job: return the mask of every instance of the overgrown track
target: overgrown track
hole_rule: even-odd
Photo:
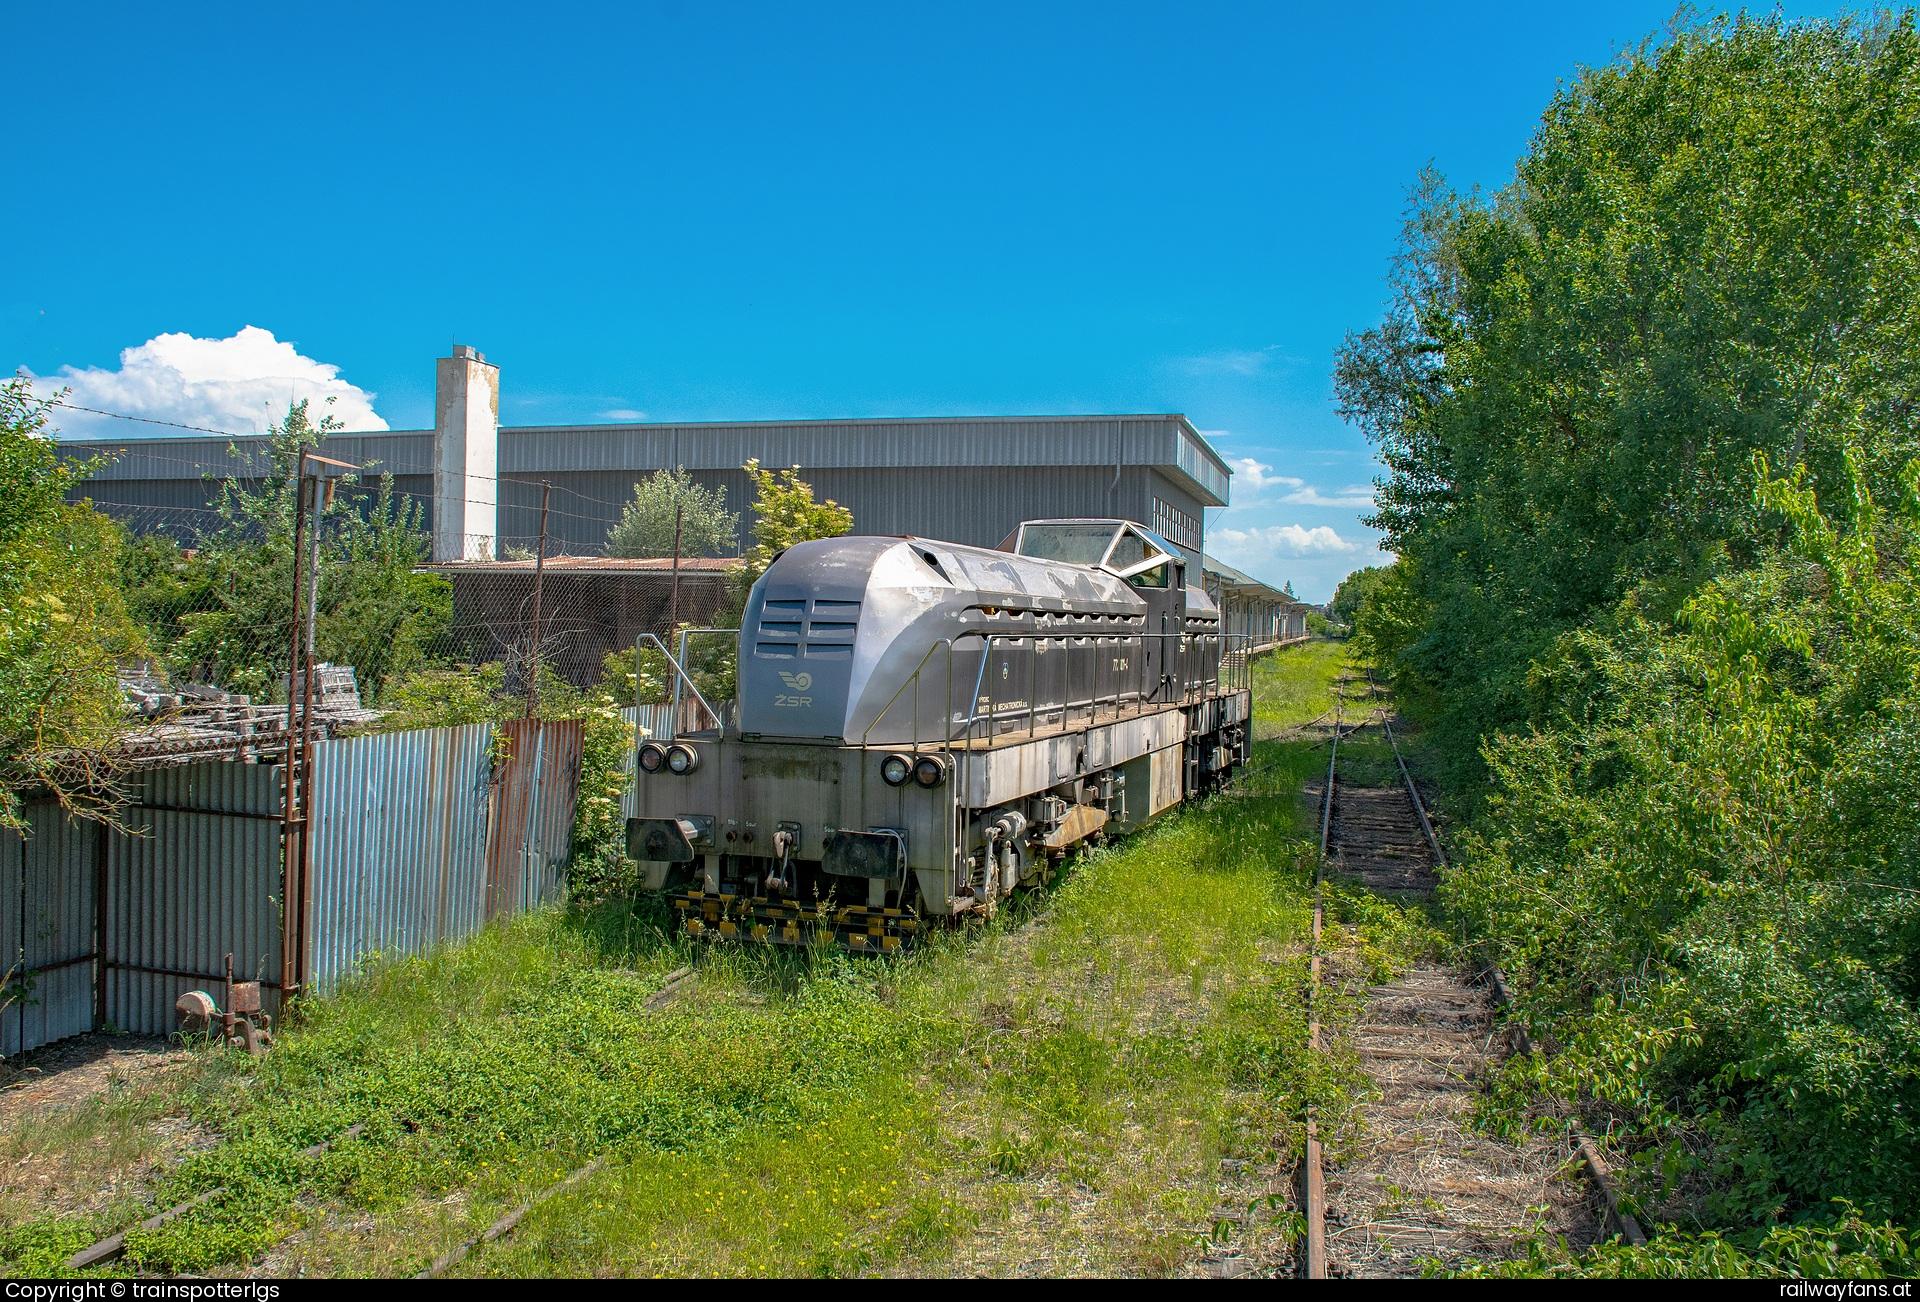
[[[1596,1239],[1600,1214],[1587,1187],[1561,1178],[1575,1152],[1570,1141],[1537,1138],[1521,1148],[1491,1139],[1469,1128],[1466,1117],[1479,1082],[1510,1050],[1487,986],[1443,965],[1423,961],[1391,983],[1364,990],[1364,1010],[1343,1037],[1314,1047],[1356,1058],[1374,1088],[1359,1106],[1351,1141],[1325,1156],[1311,1143],[1307,1175],[1308,1275],[1416,1276],[1429,1261],[1448,1268],[1512,1256],[1517,1239],[1542,1222],[1578,1245]],[[1411,903],[1431,897],[1438,882],[1439,848],[1413,784],[1393,745],[1400,784],[1365,787],[1340,778],[1340,741],[1367,730],[1392,743],[1390,720],[1380,710],[1349,731],[1337,715],[1322,808],[1324,874]],[[1316,981],[1358,980],[1351,957],[1334,952],[1317,963]],[[1324,1175],[1311,1169],[1319,1159],[1328,1162]]]

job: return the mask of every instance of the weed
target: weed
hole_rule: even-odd
[[[1344,1097],[1351,1076],[1305,1054],[1305,960],[1313,855],[1301,786],[1315,759],[1304,741],[1260,741],[1254,770],[1239,786],[1171,815],[1143,833],[1076,858],[1049,888],[1018,896],[991,924],[937,933],[915,954],[880,960],[822,952],[688,945],[654,905],[614,902],[520,919],[428,956],[373,965],[336,998],[314,1003],[265,1060],[207,1055],[181,1104],[223,1142],[174,1166],[151,1193],[166,1204],[223,1184],[230,1194],[155,1233],[129,1236],[128,1264],[144,1270],[229,1270],[255,1260],[267,1271],[365,1275],[409,1272],[597,1154],[611,1162],[459,1268],[463,1273],[786,1276],[1031,1272],[1177,1273],[1193,1260],[1221,1205],[1265,1207],[1237,1230],[1247,1250],[1284,1255],[1294,1232],[1284,1208],[1302,1101]],[[1338,661],[1318,644],[1263,659],[1256,680],[1291,684],[1287,705],[1262,719],[1311,718]],[[669,970],[697,963],[700,985],[664,1010],[643,1007]],[[1347,925],[1387,952],[1401,933],[1357,904]],[[359,1121],[368,1129],[317,1159],[299,1153]],[[41,1270],[50,1258],[0,1243],[10,1270]],[[34,1231],[84,1238],[76,1221]]]

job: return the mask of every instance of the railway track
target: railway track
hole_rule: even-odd
[[[1590,1146],[1582,1136],[1537,1137],[1518,1147],[1473,1131],[1466,1118],[1480,1081],[1513,1049],[1512,1030],[1498,1019],[1495,985],[1439,963],[1424,960],[1386,984],[1369,985],[1352,954],[1324,948],[1326,896],[1335,881],[1415,904],[1431,899],[1445,858],[1382,707],[1349,727],[1345,681],[1341,683],[1321,801],[1321,857],[1315,885],[1309,1036],[1311,1049],[1355,1061],[1372,1085],[1351,1117],[1329,1118],[1309,1110],[1302,1184],[1307,1223],[1302,1268],[1309,1278],[1419,1275],[1429,1261],[1451,1268],[1513,1256],[1516,1241],[1539,1226],[1564,1236],[1576,1248],[1600,1239],[1610,1200],[1591,1184],[1561,1178]],[[1335,986],[1359,999],[1357,1019],[1336,1031],[1322,1013]],[[1370,751],[1350,768],[1393,773],[1398,782],[1365,784],[1342,778],[1342,746]]]

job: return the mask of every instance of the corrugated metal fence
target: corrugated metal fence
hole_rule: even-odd
[[[232,953],[236,980],[261,980],[268,1010],[276,1012],[282,943],[279,903],[281,769],[276,766],[212,762],[142,772],[121,818],[128,834],[109,832],[104,890],[103,1020],[128,1031],[157,1035],[175,1029],[174,1002],[185,990],[210,987],[224,978],[224,955]]]
[[[317,991],[330,991],[372,954],[421,952],[437,942],[469,935],[483,924],[492,724],[418,730],[320,742],[316,762],[308,975]]]
[[[517,721],[501,725],[508,742],[507,756],[497,771],[488,849],[486,918],[538,907],[560,897],[571,838],[584,743],[584,722],[548,723]]]
[[[237,979],[260,979],[269,1011],[277,1011],[282,939],[281,768],[217,761],[148,771],[138,776],[117,830],[70,819],[50,801],[27,805],[28,837],[0,829],[0,958],[9,968],[0,1016],[0,1051],[11,1054],[106,1024],[149,1034],[174,1029],[174,1000],[189,988],[218,989],[229,952]],[[494,767],[494,725],[401,732],[322,742],[317,746],[306,980],[318,994],[334,989],[372,954],[411,954],[472,934],[489,919],[554,901],[562,890],[579,779],[584,726],[578,721],[503,724],[508,760]]]
[[[4,1007],[0,1007],[0,1046],[9,1054],[92,1028],[95,1018],[95,970],[98,940],[97,887],[101,849],[107,839],[98,825],[68,820],[56,803],[32,802],[24,810],[31,836],[0,830],[0,953],[8,971]]]

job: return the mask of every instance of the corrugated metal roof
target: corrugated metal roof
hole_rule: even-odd
[[[1203,568],[1205,573],[1216,576],[1232,587],[1251,590],[1247,595],[1254,595],[1270,601],[1291,603],[1305,607],[1303,603],[1272,586],[1210,556],[1203,556]]]
[[[502,477],[597,471],[635,472],[680,464],[693,471],[736,470],[751,457],[771,468],[901,468],[1001,466],[1154,466],[1180,475],[1212,505],[1226,505],[1231,470],[1185,417],[1178,414],[890,418],[813,421],[704,422],[501,427],[498,463]],[[79,458],[109,451],[118,458],[92,477],[101,480],[189,479],[258,475],[266,463],[267,438],[227,439],[209,436],[179,439],[64,441],[62,454]],[[433,433],[425,430],[333,435],[326,442],[328,455],[397,475],[431,474]]]
[[[627,574],[638,573],[670,575],[674,568],[673,558],[607,558],[587,556],[548,556],[544,563],[545,572],[571,575],[590,574]],[[534,573],[536,561],[509,560],[505,561],[463,561],[422,563],[415,570],[451,575],[472,574]],[[682,572],[722,573],[741,562],[736,557],[681,557],[679,567]]]

